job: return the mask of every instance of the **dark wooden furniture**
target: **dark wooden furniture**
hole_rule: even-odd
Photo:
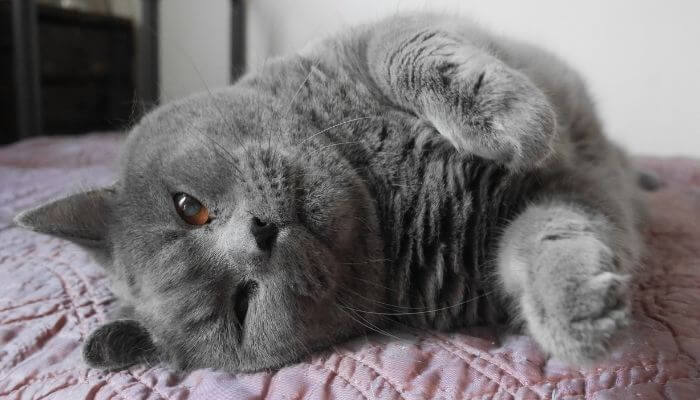
[[[7,142],[38,134],[76,133],[89,131],[114,129],[128,123],[132,110],[135,96],[134,83],[134,50],[133,27],[129,20],[110,16],[97,15],[51,7],[34,6],[32,1],[12,0],[12,23],[6,19],[1,25],[13,26],[10,45],[3,48],[3,73],[0,77],[5,90],[9,89],[14,96],[4,96],[2,111],[2,141]],[[2,2],[3,8],[8,9],[8,2]]]
[[[41,132],[41,116],[37,42],[36,11],[33,1],[11,0],[13,1],[0,1],[0,144],[6,143]]]
[[[231,21],[230,32],[231,54],[230,77],[231,83],[235,82],[245,71],[246,65],[245,53],[246,49],[245,44],[246,40],[245,9],[245,0],[231,0]]]
[[[133,28],[130,21],[116,17],[95,15],[35,5],[34,0],[0,0],[0,144],[7,143],[34,135],[83,132],[87,131],[120,128],[139,116],[142,111],[157,104],[159,97],[158,26],[160,1],[156,0],[141,0],[142,18],[138,31],[138,44],[134,44]],[[245,0],[231,0],[231,82],[235,81],[245,70]]]
[[[135,69],[134,28],[130,20],[111,16],[99,15],[45,6],[36,6],[32,0],[0,1],[0,26],[9,30],[0,43],[0,89],[3,93],[0,105],[0,143],[7,143],[27,137],[42,134],[46,135],[116,129],[127,125],[138,108],[133,105],[137,95],[135,91]]]
[[[107,16],[100,16],[48,7],[39,7],[38,12],[39,54],[41,58],[40,69],[43,134],[71,133],[111,129],[122,126],[129,120],[135,95],[134,86],[134,51],[133,28],[129,20]]]
[[[137,88],[138,98],[142,105],[147,109],[157,105],[159,100],[159,59],[158,55],[159,41],[158,37],[159,27],[159,0],[141,0],[142,21],[139,28],[138,62],[138,70],[137,68],[138,81]]]

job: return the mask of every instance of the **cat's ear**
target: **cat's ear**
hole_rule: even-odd
[[[135,320],[125,319],[110,322],[98,328],[89,335],[83,347],[83,358],[88,365],[94,368],[109,370],[122,369],[137,364],[147,364],[156,361],[157,352],[151,336],[144,326]]]
[[[106,253],[108,249],[108,232],[111,215],[111,206],[115,192],[113,188],[109,187],[100,189],[77,193],[39,206],[22,212],[15,218],[15,222],[20,226],[37,232],[51,235],[72,241],[93,251]]]

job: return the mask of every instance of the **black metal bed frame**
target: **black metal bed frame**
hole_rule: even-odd
[[[36,4],[34,0],[11,0],[12,16],[12,35],[14,58],[15,95],[17,126],[19,139],[42,134],[40,71],[40,58],[38,40]],[[148,106],[157,105],[159,98],[159,90],[158,86],[159,72],[158,44],[159,0],[141,0],[142,14],[142,23],[138,31],[137,99]],[[245,0],[231,0],[231,53],[230,82],[234,81],[245,71]]]

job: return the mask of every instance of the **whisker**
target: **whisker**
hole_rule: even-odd
[[[304,350],[304,351],[307,355],[308,358],[311,358],[313,355],[313,353],[311,349],[296,335],[291,335],[291,337],[293,337],[297,343],[299,343]]]
[[[346,262],[340,263],[338,264],[345,265],[363,265],[378,262],[382,262],[393,261],[390,259],[386,258],[384,259],[369,259],[365,261],[357,262]]]
[[[235,157],[227,150],[223,146],[203,132],[201,132],[201,136],[207,139],[220,150],[213,148],[214,152],[226,161],[235,169],[236,173],[237,174],[233,174],[242,181],[244,178],[243,173],[240,169],[235,163]],[[195,133],[193,136],[194,137],[202,142],[206,147],[207,143],[203,141],[201,137]],[[222,155],[219,150],[224,152],[228,157]]]
[[[176,49],[190,64],[193,69],[196,73],[198,78],[205,88],[211,98],[215,99],[201,72],[194,61],[194,58],[182,47],[178,41],[170,41],[175,45]],[[222,122],[225,124],[242,147],[244,147],[242,140],[233,128],[226,119],[222,110],[212,100],[212,105],[216,108],[220,115]],[[150,34],[158,38],[163,39],[158,32],[156,32],[153,28],[149,28]]]
[[[213,144],[226,154],[228,155],[228,157],[224,156],[216,149],[212,149],[218,156],[222,158],[226,161],[233,167],[234,167],[238,174],[234,175],[241,180],[243,180],[243,174],[242,172],[235,163],[235,157],[220,144],[218,142],[202,131],[195,128],[194,124],[191,121],[187,120],[190,129],[195,132],[191,136],[195,138],[205,145],[205,146],[210,147],[207,143],[202,140],[198,134],[200,134],[207,139]],[[180,106],[176,106],[175,105],[176,109]]]
[[[348,315],[352,319],[361,325],[376,333],[387,336],[400,341],[400,338],[382,329],[373,324],[365,318],[351,311],[351,309],[341,303],[338,305],[339,309]]]
[[[329,131],[330,130],[343,125],[357,121],[372,118],[369,116],[364,116],[366,117],[361,117],[348,120],[335,124],[331,126],[313,134],[299,142],[298,145],[301,145],[315,137]]]
[[[229,131],[238,142],[241,147],[245,147],[244,143],[240,137],[236,132],[233,125],[227,120],[223,111],[216,102],[216,97],[212,93],[209,87],[205,81],[201,73],[195,63],[190,59],[193,68],[197,74],[201,82],[205,87],[208,94],[211,99],[211,104],[217,111],[223,124],[227,127]]]
[[[358,309],[353,309],[353,311],[360,312],[365,314],[382,315],[394,316],[409,315],[414,315],[432,313],[449,309],[459,307],[463,305],[484,297],[492,293],[494,291],[489,291],[480,295],[464,301],[448,306],[427,310],[422,311],[406,312],[391,313],[381,312],[369,311]]]
[[[346,142],[342,142],[334,143],[320,147],[314,150],[316,151],[306,154],[307,157],[311,157],[316,155],[327,149],[344,145],[354,144],[358,144],[365,143],[362,141],[350,141]]]
[[[295,92],[290,101],[284,113],[282,118],[282,122],[288,117],[294,103],[294,102],[311,76],[314,70],[317,66],[320,61],[321,60],[317,60],[309,69],[309,70],[305,77]],[[277,134],[278,137],[282,136],[282,125],[280,125]],[[270,146],[270,142],[272,134],[272,129],[268,136],[268,147]]]
[[[388,308],[394,308],[398,310],[423,310],[425,307],[416,307],[396,305],[390,303],[386,303],[375,299],[369,298],[346,287],[341,287],[341,290],[349,292],[352,295],[361,298],[370,302],[378,304],[384,306]]]
[[[386,286],[367,280],[354,276],[350,276],[351,279],[354,279],[359,281],[364,282],[379,288],[382,288],[395,293],[398,293],[396,289]]]
[[[284,114],[283,115],[284,117],[288,116],[289,112],[290,112],[294,102],[306,83],[307,83],[310,77],[314,70],[317,66],[319,62],[320,61],[316,61],[310,68],[309,71],[302,82],[299,86],[289,103]]]

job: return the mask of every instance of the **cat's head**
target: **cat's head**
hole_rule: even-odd
[[[297,140],[314,132],[288,112],[287,103],[241,87],[197,96],[163,107],[147,116],[132,131],[126,143],[117,181],[110,187],[74,194],[20,214],[16,222],[30,229],[71,240],[91,252],[104,266],[125,311],[121,318],[97,329],[87,340],[83,353],[89,364],[104,368],[121,368],[137,362],[163,359],[182,368],[208,367],[245,371],[279,366],[302,358],[312,351],[364,331],[368,316],[356,316],[344,306],[351,296],[380,300],[383,295],[382,245],[374,203],[362,178],[341,158],[321,146]],[[305,130],[302,135],[283,134],[285,129]]]

